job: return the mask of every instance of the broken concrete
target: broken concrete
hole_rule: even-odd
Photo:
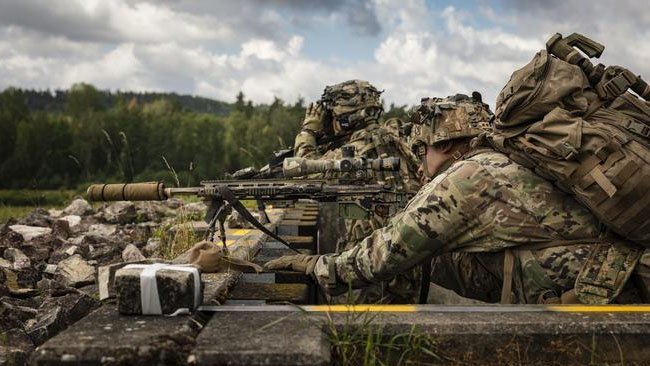
[[[26,330],[30,337],[36,345],[42,344],[46,340],[50,338],[80,319],[87,315],[92,309],[98,306],[98,302],[91,297],[84,293],[76,290],[71,290],[61,296],[47,298],[40,306],[36,318],[31,322],[27,323]]]
[[[114,202],[109,205],[99,214],[103,220],[109,223],[116,224],[125,224],[134,222],[137,216],[136,208],[134,202],[124,201],[120,201],[118,202]]]
[[[93,209],[89,202],[82,198],[78,198],[73,200],[71,204],[64,209],[62,215],[71,215],[82,216],[87,215],[93,213]]]
[[[136,246],[132,244],[128,244],[124,249],[122,252],[122,260],[125,262],[137,262],[146,259],[145,257]]]
[[[31,268],[31,262],[29,258],[20,250],[16,248],[9,248],[4,251],[4,258],[8,260],[12,261],[12,268],[16,270],[23,270]]]
[[[43,235],[50,234],[52,231],[52,229],[48,227],[30,226],[17,224],[9,226],[11,230],[21,235],[25,241],[28,241]]]
[[[72,256],[59,262],[56,271],[55,279],[68,286],[75,287],[80,287],[84,285],[95,283],[95,267],[92,266],[78,254]]]
[[[29,356],[34,349],[34,345],[28,335],[21,329],[16,328],[15,328],[4,331],[0,331],[0,357],[0,365],[26,365],[29,359]]]
[[[202,288],[197,289],[195,285],[194,275],[189,272],[171,269],[160,269],[156,273],[157,290],[162,314],[170,314],[181,308],[192,309],[199,305],[194,303],[195,291],[202,291]],[[115,275],[115,287],[117,295],[118,305],[118,309],[120,313],[129,315],[142,314],[141,289],[140,273],[144,270],[140,268],[120,268]]]
[[[117,232],[117,225],[101,224],[94,224],[89,226],[87,233],[88,236],[97,236],[106,239]]]

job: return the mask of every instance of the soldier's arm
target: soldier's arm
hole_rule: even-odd
[[[320,157],[318,153],[317,148],[316,138],[314,134],[308,131],[303,130],[299,132],[295,139],[294,146],[294,156],[311,159],[316,159]]]
[[[310,104],[306,109],[305,117],[302,124],[301,130],[296,137],[294,144],[294,155],[297,157],[301,157],[311,159],[315,159],[319,157],[317,150],[317,137],[322,136],[324,129],[324,124],[326,117],[326,115],[323,104],[319,101]]]
[[[349,283],[353,288],[362,287],[368,284],[388,280],[420,263],[434,255],[453,250],[460,243],[457,239],[465,226],[470,225],[472,215],[462,194],[455,185],[450,183],[445,174],[426,185],[401,213],[392,218],[387,226],[375,231],[356,246],[338,255],[327,255],[320,258],[314,270],[317,279],[332,294],[346,292]]]

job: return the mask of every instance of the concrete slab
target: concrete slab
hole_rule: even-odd
[[[420,362],[438,364],[529,364],[542,365],[607,364],[648,364],[650,360],[650,306],[614,306],[606,307],[584,306],[569,307],[507,306],[415,306],[407,305],[385,306],[358,306],[352,309],[344,306],[268,306],[220,307],[215,314],[225,314],[242,319],[256,319],[261,313],[270,314],[265,318],[270,322],[281,319],[297,312],[304,316],[308,316],[313,328],[320,324],[322,330],[335,329],[340,338],[348,342],[356,336],[362,342],[366,334],[381,334],[384,340],[420,341],[430,354],[423,353]],[[267,351],[262,351],[264,357],[272,358]],[[277,331],[285,333],[280,326]]]
[[[328,339],[319,323],[312,322],[310,318],[298,313],[249,313],[246,317],[239,313],[229,313],[216,313],[198,337],[192,355],[197,365],[229,365],[233,366],[276,365],[330,365],[331,360],[330,349]]]
[[[180,364],[185,363],[187,355],[193,346],[193,341],[200,328],[200,324],[190,320],[187,316],[175,317],[137,316],[120,316],[115,306],[103,306],[57,336],[49,340],[32,353],[31,365],[57,365],[156,364]]]

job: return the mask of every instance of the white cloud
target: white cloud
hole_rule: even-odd
[[[312,12],[301,2],[292,7],[283,1],[205,2],[144,2],[133,0],[98,0],[66,2],[55,8],[43,0],[7,0],[0,8],[0,88],[8,86],[66,88],[75,82],[89,82],[100,88],[169,91],[194,94],[231,101],[240,90],[256,103],[272,101],[276,96],[290,102],[301,96],[311,99],[319,97],[324,86],[353,78],[366,79],[385,91],[385,101],[414,105],[423,96],[444,96],[460,92],[482,91],[486,101],[493,105],[496,95],[514,70],[526,63],[553,32],[581,31],[608,45],[602,62],[623,64],[643,75],[650,75],[650,66],[645,62],[650,56],[650,11],[632,0],[621,0],[617,12],[627,20],[608,27],[609,11],[604,0],[585,7],[574,1],[543,3],[514,1],[498,11],[484,2],[479,9],[466,10],[450,6],[428,7],[424,0],[373,0],[362,5],[373,16],[356,23],[346,17],[347,2],[314,3],[318,8]],[[320,31],[313,24],[329,28],[350,21],[349,37],[374,29],[374,16],[381,26],[380,37],[366,39],[374,44],[372,55],[339,54],[333,52],[320,58],[307,56],[304,49],[326,48],[336,50],[337,44],[328,44],[327,34],[312,37]],[[46,18],[43,14],[43,7],[50,10]]]

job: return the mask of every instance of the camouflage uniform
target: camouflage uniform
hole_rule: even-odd
[[[505,155],[487,148],[477,148],[479,139],[462,155],[453,157],[431,182],[423,187],[402,212],[393,217],[385,227],[374,232],[355,247],[336,255],[321,256],[315,263],[313,271],[319,282],[333,293],[344,291],[348,286],[359,287],[389,279],[434,256],[431,275],[433,282],[454,290],[462,296],[489,302],[543,303],[564,302],[606,303],[613,301],[621,294],[642,252],[638,247],[605,231],[589,210],[530,170],[516,163]],[[412,144],[421,156],[428,146],[479,135],[488,120],[489,110],[479,98],[458,95],[448,98],[425,98],[412,114]]]
[[[342,159],[342,145],[355,146],[355,156],[370,158],[400,157],[400,172],[377,172],[372,180],[386,184],[406,192],[416,193],[420,187],[417,177],[418,160],[409,147],[404,136],[400,136],[401,121],[394,118],[382,124],[379,119],[382,109],[379,97],[381,92],[366,81],[352,80],[326,87],[321,101],[326,105],[331,117],[348,116],[354,123],[347,132],[342,133],[337,139],[321,145],[317,144],[317,134],[305,128],[296,136],[294,147],[295,156],[311,159]],[[411,273],[394,279],[392,284],[383,283],[362,294],[356,293],[354,302],[412,302],[419,292],[419,282],[420,274],[417,268]],[[346,236],[337,243],[337,253],[353,246],[375,230],[385,226],[387,219],[374,215],[370,220],[345,220]],[[336,173],[327,173],[323,175],[313,175],[309,178],[336,178]]]
[[[322,256],[315,265],[314,273],[322,284],[329,284],[332,292],[345,291],[349,282],[354,288],[389,279],[434,255],[446,255],[453,260],[437,260],[432,277],[434,283],[437,275],[436,267],[454,271],[441,271],[441,275],[458,277],[451,281],[464,287],[461,295],[493,302],[498,300],[503,270],[503,251],[512,248],[516,254],[513,291],[516,303],[537,303],[549,290],[559,295],[573,288],[579,272],[595,246],[592,240],[601,234],[601,226],[592,214],[569,196],[554,188],[552,184],[500,153],[489,150],[478,150],[454,164],[421,189],[404,211],[392,218],[387,226],[374,232],[359,245],[340,254]],[[585,240],[584,244],[551,247],[546,249],[517,251],[518,246],[572,239]],[[610,236],[606,241],[620,245],[627,245],[624,241]],[[333,282],[339,285],[332,289]]]

